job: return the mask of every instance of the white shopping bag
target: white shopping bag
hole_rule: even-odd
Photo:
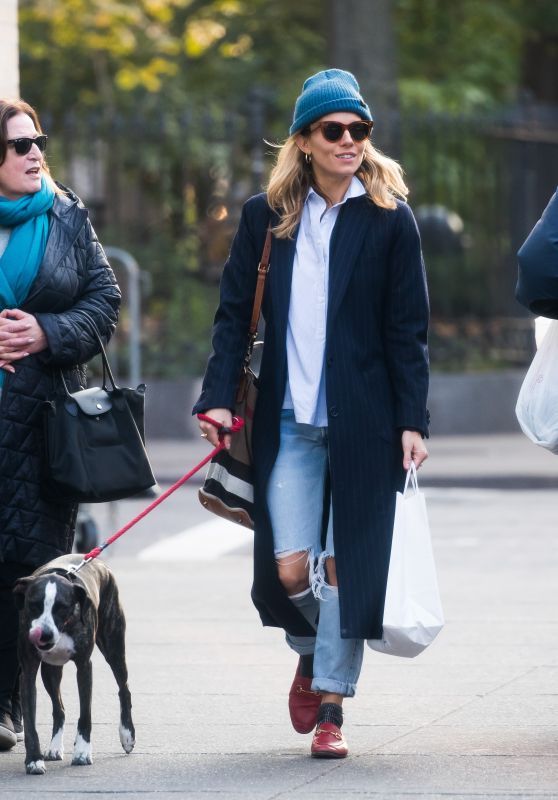
[[[523,381],[516,404],[516,415],[523,432],[536,444],[558,454],[558,321],[552,320]]]
[[[408,472],[403,493],[397,492],[395,517],[383,622],[383,639],[367,639],[368,646],[382,653],[404,657],[415,657],[432,642],[443,627],[444,620],[437,580],[424,495],[419,491],[416,468],[413,462]]]

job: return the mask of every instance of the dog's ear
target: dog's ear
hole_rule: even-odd
[[[76,603],[78,603],[80,607],[80,614],[81,622],[84,623],[84,615],[86,611],[90,604],[90,600],[84,587],[78,584],[74,584],[74,596]]]
[[[29,585],[33,579],[30,575],[27,577],[23,577],[18,580],[14,586],[13,590],[14,598],[15,605],[18,610],[22,610],[24,606],[25,600],[25,596]]]

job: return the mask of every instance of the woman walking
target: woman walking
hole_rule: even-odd
[[[349,752],[342,729],[344,698],[354,696],[363,660],[364,639],[381,637],[396,494],[412,459],[418,467],[426,459],[428,366],[427,347],[428,301],[419,237],[413,215],[404,200],[407,192],[399,165],[376,150],[371,142],[372,116],[353,74],[332,68],[308,78],[296,103],[289,137],[280,149],[266,193],[247,200],[222,278],[220,303],[215,319],[213,346],[200,397],[194,409],[228,427],[246,344],[259,260],[269,223],[273,229],[271,263],[264,296],[265,339],[253,431],[255,490],[255,523],[253,600],[264,624],[285,628],[287,643],[300,656],[289,696],[289,710],[294,729],[304,734],[315,729],[311,750],[312,756],[341,758]],[[202,434],[215,446],[219,429],[201,421]]]
[[[22,736],[18,678],[17,643],[18,615],[11,589],[17,580],[48,561],[72,550],[77,505],[42,496],[42,404],[60,384],[61,369],[71,392],[85,386],[85,363],[100,350],[91,323],[103,337],[110,337],[117,321],[120,294],[116,281],[90,223],[87,211],[76,196],[52,180],[45,159],[47,135],[43,133],[35,110],[25,102],[0,100],[0,750],[10,750]]]

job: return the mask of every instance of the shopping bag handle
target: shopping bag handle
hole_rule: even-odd
[[[419,492],[418,484],[417,469],[415,463],[411,460],[410,466],[407,472],[403,493],[405,496],[410,482],[415,494]]]

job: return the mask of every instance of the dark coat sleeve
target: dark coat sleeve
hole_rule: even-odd
[[[385,349],[387,363],[395,398],[395,427],[402,429],[415,429],[427,437],[429,417],[426,407],[429,371],[427,341],[429,305],[425,272],[418,229],[411,210],[405,203],[399,203],[395,231],[389,259],[388,286],[386,293],[385,330]]]
[[[558,320],[558,190],[552,197],[541,218],[534,227],[518,252],[518,280],[515,293],[516,299],[533,313]]]
[[[68,366],[87,362],[99,352],[99,345],[91,325],[91,320],[104,340],[108,341],[114,332],[118,317],[121,295],[115,277],[103,249],[88,218],[75,248],[82,249],[83,273],[80,279],[80,288],[72,306],[66,310],[58,313],[36,313],[36,317],[48,340],[48,348],[39,355],[43,363],[59,366]]]
[[[246,351],[257,276],[257,270],[269,217],[269,210],[264,196],[258,195],[247,201],[243,208],[240,223],[232,244],[230,253],[224,268],[220,286],[220,302],[215,316],[212,337],[212,351],[209,358],[200,396],[193,409],[194,414],[214,408],[233,408],[243,359]]]

